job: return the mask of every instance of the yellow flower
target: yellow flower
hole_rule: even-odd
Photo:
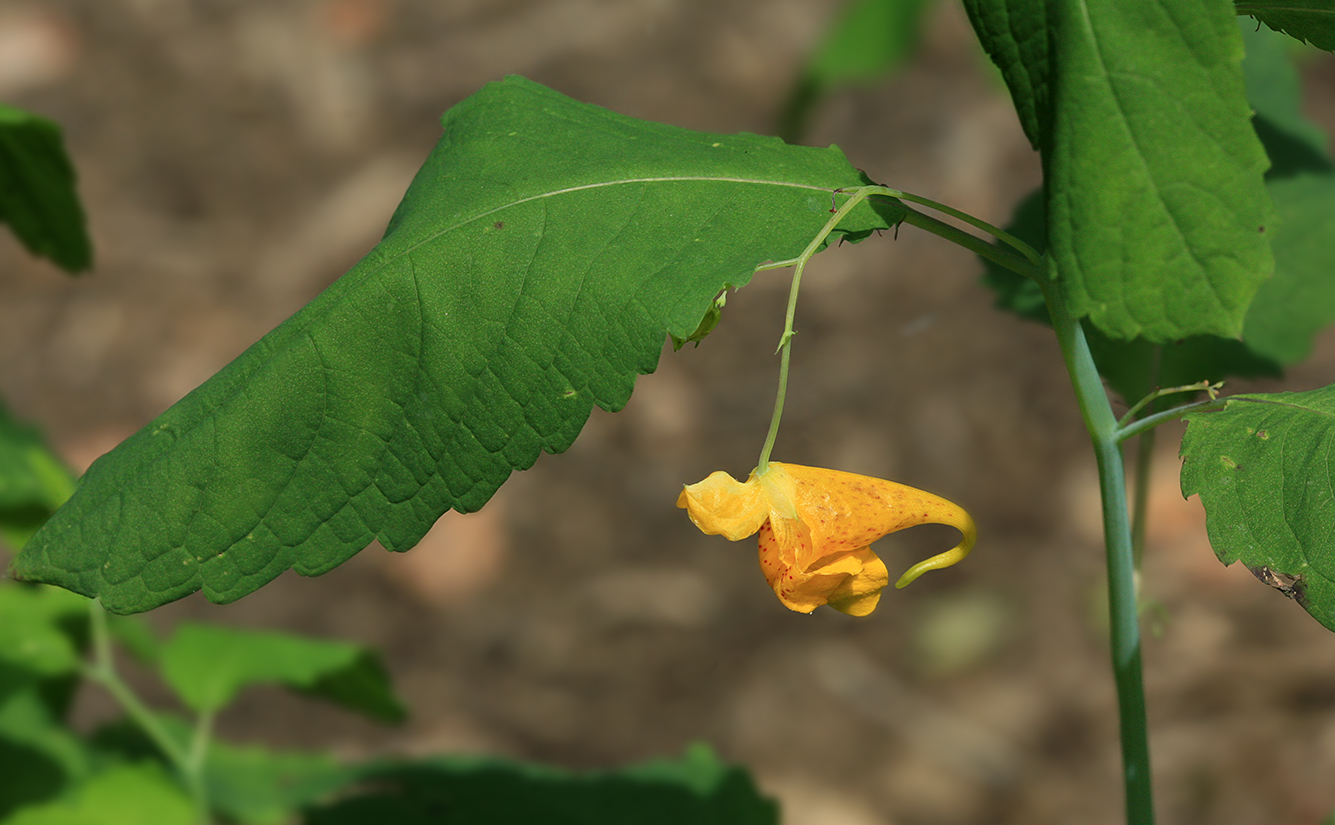
[[[911,567],[895,585],[902,588],[927,571],[952,565],[968,555],[976,540],[976,528],[969,514],[953,503],[915,488],[871,477],[827,469],[771,462],[763,474],[752,473],[745,484],[718,470],[699,483],[685,486],[677,502],[704,533],[738,541],[759,531],[759,556],[763,573],[783,605],[807,614],[823,603],[849,615],[864,616],[873,611],[889,578],[886,566],[868,546],[887,534],[919,524],[936,523],[957,527],[964,539],[954,548]]]

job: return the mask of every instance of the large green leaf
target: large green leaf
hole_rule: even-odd
[[[160,660],[163,676],[189,708],[201,712],[214,712],[226,706],[244,686],[259,684],[278,684],[327,700],[385,722],[399,722],[407,713],[393,691],[383,666],[374,651],[349,643],[304,638],[278,633],[187,623],[180,625],[171,639],[162,646]]]
[[[1240,560],[1260,578],[1295,599],[1326,627],[1335,630],[1335,453],[1335,386],[1310,391],[1236,396],[1229,399],[1222,411],[1190,414],[1181,450],[1184,461],[1180,483],[1184,496],[1199,495],[1206,510],[1208,535],[1216,554],[1226,565]]]
[[[1202,334],[1237,337],[1252,295],[1273,270],[1266,233],[1273,213],[1261,182],[1267,160],[1251,127],[1239,65],[1244,52],[1229,5],[1222,0],[1164,3],[1153,0],[1053,0],[1044,4],[1019,0],[966,0],[966,7],[982,43],[1002,71],[1028,137],[1043,156],[1050,256],[1070,310],[1114,338],[1143,338],[1156,344]]]
[[[0,221],[7,223],[32,254],[46,256],[71,273],[87,269],[91,263],[91,243],[87,234],[84,215],[76,192],[74,168],[65,152],[59,127],[50,121],[22,110],[0,104]]]
[[[759,793],[748,775],[740,769],[723,764],[707,747],[696,745],[681,759],[659,761],[614,771],[574,773],[497,759],[445,758],[413,762],[391,761],[366,766],[360,773],[370,787],[334,803],[307,811],[306,825],[358,825],[369,822],[392,822],[398,825],[426,825],[443,821],[495,825],[527,825],[539,822],[566,825],[610,825],[629,822],[638,825],[778,825],[777,805]]]
[[[519,77],[485,87],[444,116],[444,135],[405,196],[380,244],[341,280],[196,390],[91,467],[72,498],[15,559],[14,574],[98,596],[113,613],[145,610],[203,588],[209,599],[225,603],[253,591],[290,567],[307,576],[327,572],[376,539],[392,551],[411,548],[445,510],[479,509],[514,470],[530,467],[540,453],[569,448],[595,404],[614,411],[626,403],[637,375],[653,371],[667,335],[690,336],[722,288],[746,284],[758,264],[797,257],[829,218],[832,189],[867,183],[838,150],[795,147],[754,135],[711,135],[640,121],[577,102]],[[896,219],[863,203],[839,235],[854,240]]]
[[[1131,405],[1156,388],[1178,386],[1204,381],[1216,381],[1229,377],[1279,377],[1282,373],[1281,362],[1239,340],[1205,335],[1159,344],[1140,338],[1125,340],[1112,339],[1097,329],[1086,329],[1086,335],[1096,366],[1110,388]],[[996,306],[1037,322],[1051,324],[1041,290],[1035,282],[985,259],[983,282],[997,294]],[[1036,191],[1019,203],[1006,230],[1042,252],[1046,247],[1042,191]],[[1282,283],[1301,283],[1311,272],[1284,268]],[[1314,282],[1309,288],[1314,290],[1320,288]]]
[[[1275,30],[1325,50],[1335,50],[1335,8],[1329,0],[1237,0],[1235,5],[1238,15],[1250,15]]]

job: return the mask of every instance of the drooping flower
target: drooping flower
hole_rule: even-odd
[[[809,613],[823,603],[852,616],[866,616],[874,610],[889,579],[887,568],[868,545],[890,533],[920,524],[937,523],[957,527],[964,535],[957,547],[912,566],[895,584],[902,588],[926,571],[951,566],[968,555],[976,539],[976,528],[970,515],[956,504],[918,489],[880,479],[835,470],[771,462],[764,473],[753,472],[744,484],[718,470],[699,483],[684,486],[677,503],[703,532],[736,541],[759,532],[759,554],[762,571],[781,602],[794,611]]]

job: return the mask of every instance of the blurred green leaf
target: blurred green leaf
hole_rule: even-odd
[[[1328,51],[1335,50],[1335,9],[1329,0],[1236,0],[1235,7],[1238,15],[1248,15],[1264,23],[1273,30],[1284,33],[1296,39]]]
[[[15,549],[20,549],[57,507],[70,497],[75,487],[73,475],[59,458],[50,450],[38,429],[20,422],[11,415],[4,404],[0,401],[0,538]]]
[[[179,787],[167,777],[161,767],[153,763],[143,763],[135,765],[119,765],[100,773],[75,790],[70,798],[22,808],[3,825],[149,825],[195,825],[195,812],[189,799]]]
[[[365,766],[360,777],[367,787],[331,804],[308,809],[306,825],[358,825],[369,822],[391,822],[397,825],[434,825],[445,822],[527,825],[538,822],[565,825],[605,825],[612,822],[644,825],[778,825],[778,805],[761,795],[744,770],[723,764],[707,747],[694,745],[681,760],[663,760],[615,771],[574,773],[498,759],[459,757],[416,761],[386,761]]]
[[[1149,0],[1056,0],[1044,4],[1021,0],[966,0],[965,6],[982,44],[1002,71],[1028,137],[1043,156],[1049,253],[1068,308],[1111,337],[1163,343],[1203,334],[1239,336],[1248,304],[1274,267],[1265,230],[1273,224],[1272,208],[1261,183],[1267,160],[1252,129],[1239,65],[1243,55],[1239,33],[1227,6],[1213,5],[1186,7]]]
[[[825,95],[839,86],[876,80],[888,75],[911,57],[920,42],[924,12],[933,0],[851,0],[844,7],[827,30],[820,44],[810,57],[799,75],[780,116],[779,134],[788,142],[798,142],[805,131],[813,108]]]
[[[1284,364],[1299,363],[1311,353],[1315,335],[1335,322],[1335,174],[1303,174],[1267,182],[1280,218],[1272,239],[1277,273],[1262,286],[1248,312],[1243,336],[1251,350]]]
[[[481,507],[512,472],[571,445],[595,405],[614,411],[625,405],[637,376],[654,370],[667,336],[690,336],[722,289],[746,284],[759,264],[796,258],[830,217],[831,189],[869,183],[837,150],[788,146],[773,138],[702,133],[640,121],[575,101],[514,76],[483,89],[445,114],[443,137],[411,187],[380,244],[350,272],[223,370],[92,466],[75,493],[12,562],[15,577],[52,583],[95,597],[115,614],[146,610],[201,589],[215,602],[240,599],[291,567],[308,576],[329,571],[375,540],[391,550],[409,550],[448,508],[468,513]],[[831,238],[856,240],[894,224],[896,204],[862,204]]]
[[[273,632],[245,630],[220,626],[182,623],[161,649],[161,665],[163,676],[187,706],[198,712],[215,712],[230,703],[241,689],[255,684],[278,684],[315,697],[319,697],[382,722],[401,722],[407,713],[393,691],[387,674],[375,652],[354,644],[297,637]]]
[[[274,825],[290,821],[302,808],[330,797],[333,792],[358,776],[357,767],[344,765],[327,754],[270,750],[266,748],[237,746],[213,739],[208,744],[203,763],[203,780],[210,802],[226,821],[243,825]],[[123,760],[162,760],[161,752],[137,725],[125,719],[99,728],[92,739],[96,747]],[[188,750],[193,734],[193,728],[180,718],[165,714],[155,714],[156,723],[183,751]]]
[[[7,223],[32,254],[47,257],[68,272],[75,273],[90,268],[92,252],[91,242],[87,234],[85,217],[75,187],[74,168],[65,151],[59,127],[50,121],[25,111],[0,104],[0,221]]]
[[[1286,46],[1290,41],[1282,35],[1257,27],[1245,20],[1239,22],[1247,54],[1242,64],[1248,102],[1255,112],[1253,124],[1271,163],[1267,178],[1285,177],[1302,172],[1330,173],[1335,170],[1328,152],[1329,138],[1322,129],[1307,119],[1302,110],[1302,85],[1297,69]]]
[[[208,753],[205,775],[209,796],[228,820],[243,825],[277,825],[290,821],[297,812],[326,798],[347,782],[353,771],[327,754],[272,751],[262,747],[236,747],[214,742]]]
[[[92,755],[83,741],[70,730],[54,712],[44,691],[48,685],[41,680],[30,678],[6,690],[0,685],[0,822],[11,811],[22,806],[53,799],[65,791],[71,783],[82,780],[91,771]],[[0,662],[0,684],[16,675],[8,666]]]
[[[29,671],[43,677],[69,673],[78,669],[80,662],[80,642],[85,636],[89,602],[84,598],[56,587],[0,586],[0,662]]]
[[[1181,490],[1184,496],[1199,495],[1206,510],[1208,536],[1217,555],[1225,565],[1241,560],[1257,577],[1293,598],[1326,627],[1335,631],[1335,451],[1335,386],[1303,392],[1240,395],[1228,398],[1222,411],[1190,414],[1182,448]]]

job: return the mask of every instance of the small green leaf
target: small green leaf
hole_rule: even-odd
[[[1181,452],[1184,459],[1180,485],[1184,496],[1199,495],[1206,510],[1208,536],[1219,559],[1227,565],[1239,560],[1265,581],[1296,600],[1327,628],[1335,630],[1335,447],[1335,386],[1304,392],[1238,395],[1228,399],[1223,411],[1190,414]]]
[[[719,294],[694,332],[690,335],[683,339],[676,336],[671,336],[674,351],[678,351],[688,343],[695,343],[697,348],[700,342],[715,328],[721,319],[722,310],[726,304],[726,291]]]
[[[85,629],[88,616],[88,603],[86,599],[58,588],[0,585],[0,662],[45,677],[71,673],[78,669],[80,661],[80,639],[86,635]]]
[[[166,776],[162,768],[150,762],[133,765],[119,765],[102,772],[75,790],[70,798],[23,808],[6,821],[4,825],[157,825],[194,825],[195,813],[192,803],[182,790]]]
[[[229,704],[242,688],[257,684],[278,684],[315,697],[319,697],[382,722],[400,722],[407,714],[394,692],[379,657],[371,650],[349,643],[302,638],[278,633],[188,623],[180,625],[171,639],[161,647],[161,673],[187,706],[198,712],[214,712]]]
[[[774,802],[761,795],[745,771],[723,764],[707,747],[695,745],[683,759],[659,761],[616,771],[575,773],[492,758],[442,758],[412,762],[389,760],[364,766],[360,778],[370,787],[328,805],[308,810],[306,825],[358,825],[369,822],[391,822],[397,825],[432,825],[441,821],[441,810],[448,810],[453,821],[497,825],[528,825],[538,822],[566,825],[605,825],[612,822],[644,825],[778,825],[778,810]]]
[[[1328,0],[1237,0],[1235,6],[1237,14],[1250,16],[1264,23],[1272,29],[1304,42],[1328,51],[1335,50],[1335,9]]]
[[[74,478],[62,461],[50,450],[38,429],[20,422],[11,415],[0,401],[0,538],[15,549],[20,549],[57,507],[70,497],[75,487]]]
[[[627,402],[637,376],[654,370],[668,335],[690,336],[724,288],[741,286],[765,262],[795,259],[829,219],[833,189],[870,183],[834,148],[795,147],[754,135],[715,135],[641,121],[577,102],[519,77],[486,86],[444,116],[444,136],[408,191],[380,244],[350,272],[223,370],[92,466],[73,495],[12,562],[15,577],[52,583],[95,597],[115,614],[146,610],[201,589],[217,603],[240,599],[289,568],[314,576],[334,568],[375,540],[394,551],[410,549],[448,508],[468,513],[481,507],[512,472],[571,445],[595,405],[615,412]],[[834,234],[852,241],[893,224],[884,204],[862,204]]]
[[[48,694],[52,680],[29,679],[18,685],[12,684],[14,677],[23,676],[0,661],[0,821],[14,809],[54,798],[65,791],[71,783],[80,781],[89,774],[92,762],[90,748],[54,713]]]
[[[327,798],[347,781],[353,771],[328,754],[272,751],[263,747],[238,747],[216,742],[211,744],[206,760],[205,779],[210,798],[228,821],[248,825],[278,825],[290,821],[301,809]]]
[[[86,229],[84,214],[75,187],[75,171],[64,149],[59,127],[50,121],[22,110],[0,104],[0,221],[7,223],[32,254],[47,257],[72,274],[86,269],[91,265],[92,248]]]
[[[204,757],[202,777],[210,802],[225,821],[245,825],[272,825],[294,821],[294,815],[303,807],[329,798],[334,791],[359,776],[357,768],[344,765],[328,754],[268,750],[263,747],[236,746],[214,739],[210,740]],[[162,760],[161,751],[137,724],[123,718],[96,730],[92,743],[103,753],[124,761]],[[184,752],[189,750],[195,728],[178,717],[167,714],[153,714],[158,727]]]
[[[851,0],[844,7],[826,32],[821,43],[809,58],[790,94],[780,117],[780,134],[790,142],[797,142],[806,129],[813,107],[828,93],[839,86],[876,80],[892,72],[909,59],[916,50],[921,37],[923,14],[933,0]]]

